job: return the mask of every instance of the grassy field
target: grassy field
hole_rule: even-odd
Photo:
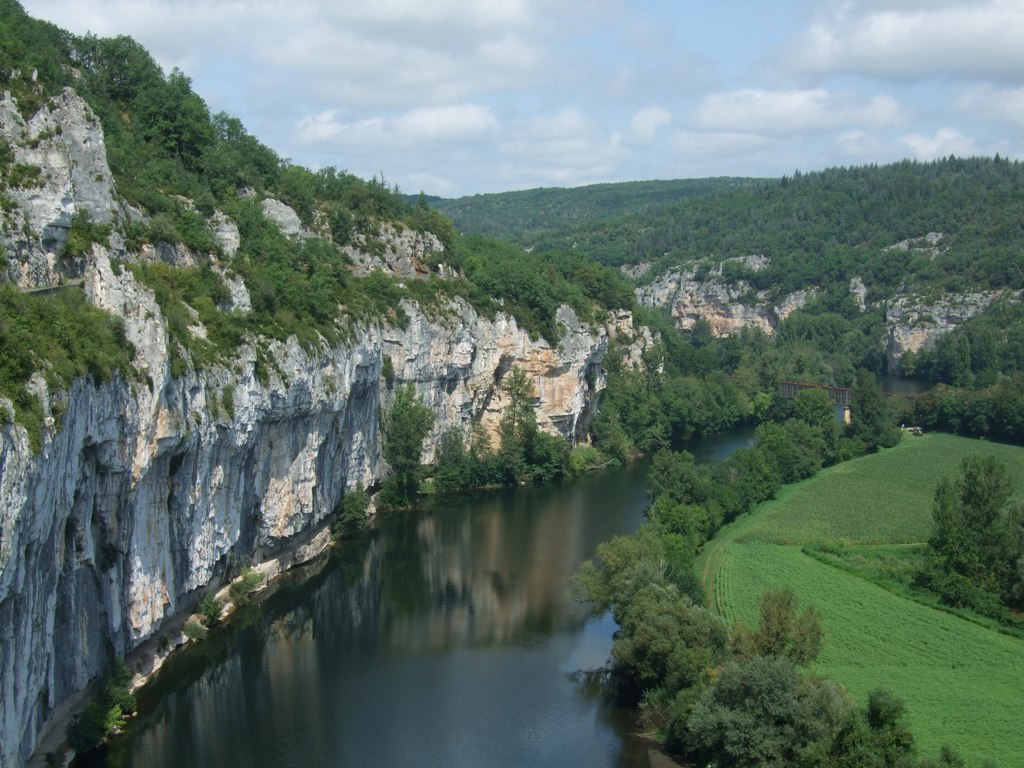
[[[910,549],[892,545],[926,539],[930,528],[933,487],[940,477],[956,475],[963,455],[993,452],[1009,464],[1011,477],[1024,477],[1024,449],[942,435],[905,439],[897,448],[832,468],[797,486],[728,527],[706,546],[699,566],[712,603],[726,619],[754,620],[758,597],[766,589],[790,584],[803,602],[814,604],[822,614],[826,643],[815,669],[843,684],[860,704],[872,688],[884,686],[905,700],[921,754],[934,757],[942,743],[950,743],[974,764],[989,757],[1002,766],[1019,765],[1024,754],[1024,642],[896,595],[845,570],[828,565],[802,552],[799,544],[861,543],[850,552],[872,554],[866,543],[880,543],[875,561],[889,559],[894,570],[903,567]]]
[[[964,457],[972,453],[994,454],[1011,468],[1010,477],[1018,478],[1024,474],[1024,449],[1016,447],[936,433],[917,437],[906,436],[896,448],[829,468],[807,481],[785,488],[777,499],[763,505],[743,535],[753,540],[784,544],[884,544],[923,542],[927,539],[931,525],[932,503],[936,485],[941,478],[956,476]],[[1024,493],[1024,485],[1018,479],[1015,493]]]

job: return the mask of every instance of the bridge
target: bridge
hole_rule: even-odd
[[[830,401],[838,405],[849,407],[850,403],[850,388],[789,381],[784,381],[780,383],[779,390],[780,396],[792,399],[802,390],[815,389],[826,390]]]
[[[851,388],[790,381],[782,381],[779,386],[779,396],[792,399],[802,390],[813,389],[820,389],[826,391],[831,402],[849,409]],[[884,397],[904,397],[907,405],[913,407],[919,395],[912,393],[895,393],[885,392]]]

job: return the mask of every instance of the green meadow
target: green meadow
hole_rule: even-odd
[[[1018,478],[1024,474],[1024,448],[935,433],[917,437],[907,436],[894,448],[828,468],[809,480],[784,488],[777,498],[764,504],[746,522],[742,538],[781,544],[896,544],[925,542],[930,532],[934,491],[938,480],[958,474],[962,459],[969,454],[994,454],[1008,465],[1011,477]],[[1018,479],[1014,491],[1019,497],[1024,486]]]
[[[889,562],[896,572],[905,565],[910,547],[893,546],[924,541],[930,531],[933,489],[940,478],[957,474],[962,457],[972,453],[994,453],[1009,465],[1011,477],[1024,478],[1024,449],[938,434],[905,439],[895,448],[828,469],[811,479],[789,488],[776,499],[729,526],[706,546],[699,565],[712,605],[728,620],[755,621],[758,597],[767,589],[791,585],[803,603],[813,604],[821,613],[826,642],[814,670],[841,682],[860,704],[872,688],[885,687],[905,700],[921,755],[935,757],[942,743],[949,743],[973,764],[990,757],[1003,767],[1017,765],[1024,752],[1024,641],[892,593],[846,569],[840,569],[802,552],[801,544],[854,545],[846,548],[858,558],[877,548],[876,562]]]

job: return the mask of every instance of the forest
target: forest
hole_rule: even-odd
[[[0,0],[0,81],[29,116],[68,86],[80,93],[103,126],[111,168],[128,214],[121,223],[127,252],[146,244],[178,243],[215,257],[250,287],[251,311],[227,311],[225,278],[209,264],[188,268],[128,261],[121,265],[153,291],[167,318],[173,375],[230,361],[244,342],[294,338],[307,350],[346,340],[359,322],[404,325],[403,298],[442,315],[457,298],[489,318],[506,311],[534,338],[558,344],[557,309],[567,303],[584,323],[602,324],[613,310],[629,309],[656,339],[639,366],[625,362],[630,338],[610,338],[604,368],[607,381],[588,445],[572,446],[537,429],[530,382],[514,367],[500,384],[508,398],[495,446],[478,431],[445,433],[434,467],[420,467],[421,445],[435,418],[409,387],[398,388],[382,421],[383,449],[391,474],[380,489],[360,489],[344,498],[334,531],[341,540],[360,531],[371,491],[379,491],[380,509],[403,510],[423,494],[545,483],[650,456],[649,508],[639,532],[608,541],[575,577],[574,596],[612,614],[619,628],[607,677],[618,700],[640,709],[641,722],[671,751],[716,765],[952,766],[964,764],[952,748],[920,759],[899,693],[879,689],[854,702],[831,679],[810,672],[827,638],[816,610],[784,587],[761,595],[754,622],[729,622],[713,609],[697,567],[719,536],[789,488],[843,463],[898,449],[900,423],[1006,442],[1024,443],[1024,317],[1017,292],[1024,290],[1023,164],[996,156],[835,169],[772,180],[731,178],[648,182],[479,196],[457,200],[405,195],[382,177],[364,180],[332,167],[312,172],[278,156],[229,115],[211,112],[179,69],[167,73],[131,38],[78,37],[28,17],[15,0]],[[1011,633],[1024,600],[1022,517],[1007,466],[984,456],[967,458],[935,487],[927,540],[903,586],[946,608],[990,619]],[[43,409],[26,384],[41,370],[53,391],[66,391],[78,377],[137,376],[122,324],[72,292],[40,297],[0,286],[0,394],[13,404],[0,418],[27,426],[33,450],[39,451]],[[641,284],[683,266],[748,288],[769,303],[812,284],[817,294],[768,333],[754,329],[716,338],[705,320],[682,334],[663,310],[639,306],[627,265]],[[988,310],[901,361],[903,374],[937,385],[910,407],[885,399],[874,377],[885,368],[885,303],[909,292],[928,298],[972,291],[1003,292]],[[434,274],[447,267],[454,277],[401,280],[375,273],[358,276],[346,248],[380,249],[385,228],[414,231],[441,244],[425,261]],[[744,424],[756,425],[754,442],[717,466],[700,468],[680,448],[686,441]],[[784,401],[778,384],[787,379],[852,386],[852,423],[844,429],[820,389]],[[264,217],[256,200],[269,195],[291,206],[312,236],[293,243]],[[111,242],[111,229],[79,216],[72,221],[65,256]],[[5,189],[33,187],[39,174],[0,143],[0,177]],[[127,712],[120,681],[91,713],[90,738]],[[237,222],[241,247],[233,257],[221,252],[209,226],[217,210]],[[857,307],[848,288],[855,277],[868,287],[866,308]],[[725,260],[752,255],[769,257],[764,270]],[[256,376],[267,377],[270,363],[257,347]],[[197,318],[208,331],[201,339],[189,330]]]

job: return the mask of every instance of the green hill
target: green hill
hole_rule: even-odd
[[[905,700],[921,753],[934,754],[943,743],[950,743],[974,763],[990,757],[1000,765],[1013,765],[1024,750],[1024,739],[1010,702],[1017,701],[1024,678],[1024,640],[904,597],[808,554],[800,544],[876,543],[884,546],[852,548],[860,552],[878,548],[881,558],[893,558],[896,543],[920,541],[928,536],[935,482],[956,472],[961,458],[971,453],[993,453],[1009,465],[1018,499],[1024,491],[1024,449],[945,435],[906,438],[895,448],[835,466],[796,486],[726,528],[706,546],[699,563],[705,586],[718,612],[728,620],[756,621],[757,601],[764,590],[791,585],[802,602],[812,604],[821,612],[826,644],[814,668],[847,687],[855,699],[863,700],[871,689],[883,686]]]
[[[733,263],[723,277],[734,283],[740,280],[780,296],[811,285],[847,289],[850,278],[861,277],[874,299],[892,295],[907,282],[920,291],[938,294],[972,288],[1024,288],[1024,224],[1019,217],[1020,191],[1024,186],[1024,163],[998,158],[947,159],[928,163],[905,161],[890,165],[832,169],[775,180],[734,179],[659,183],[671,190],[673,183],[690,192],[676,201],[651,195],[632,208],[611,206],[583,214],[577,224],[571,215],[549,215],[547,211],[579,210],[587,190],[541,190],[464,198],[438,204],[451,213],[464,231],[501,226],[506,234],[542,252],[571,247],[609,266],[648,264],[650,277],[683,264],[717,264],[723,260],[756,254],[770,257],[770,266],[758,272]],[[883,250],[898,243],[917,240],[931,233],[942,233],[940,245]],[[608,184],[599,190],[605,198],[643,188]]]

